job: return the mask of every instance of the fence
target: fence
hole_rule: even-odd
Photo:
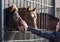
[[[30,6],[30,8],[32,8],[36,7],[37,9],[37,13],[43,12],[44,13],[50,13],[51,15],[51,11],[54,6],[53,5],[52,6],[53,2],[52,0],[3,0],[4,4],[3,2],[4,8],[9,6],[10,5],[14,3],[14,5],[15,3],[17,7],[25,7]]]
[[[42,27],[40,27],[42,23],[41,22],[40,20],[41,20],[41,14],[40,13],[44,13],[45,14],[46,13],[46,14],[51,14],[51,15],[54,15],[55,14],[55,10],[54,9],[55,9],[55,3],[54,2],[55,0],[2,0],[2,9],[6,8],[7,7],[13,4],[16,4],[17,7],[27,7],[27,6],[30,6],[31,10],[32,8],[36,7],[37,11],[38,18],[37,21],[39,22],[37,23],[38,24],[38,28],[42,28]],[[48,40],[43,38],[43,39],[40,37],[34,34],[28,32],[28,33],[26,32],[24,35],[23,33],[19,33],[18,31],[16,34],[15,32],[8,32],[8,33],[12,33],[12,34],[14,37],[13,38],[11,37],[10,39],[12,38],[12,40],[6,41],[5,42],[8,42],[11,41],[11,42],[40,42],[41,41],[41,42],[48,42]],[[43,26],[44,26],[44,22],[46,26],[46,22],[45,22],[47,19],[46,15],[43,16],[43,19],[44,21],[43,21]],[[3,25],[3,28],[4,28],[4,19],[2,18],[3,19],[2,25]],[[4,35],[5,36],[5,38],[7,37],[6,35],[8,34]],[[2,13],[2,17],[4,17]],[[31,35],[29,36],[29,34]],[[24,36],[22,37],[22,35]],[[28,37],[26,35],[28,35]],[[21,37],[20,39],[19,37]],[[25,37],[24,39],[23,37]],[[19,40],[17,40],[19,38]],[[13,41],[14,39],[15,41]],[[20,35],[20,36],[17,36]],[[16,37],[16,40],[15,37]],[[17,35],[17,34],[19,34]],[[46,19],[46,20],[45,19]],[[4,33],[3,33],[4,34]],[[14,35],[15,35],[15,36]],[[31,40],[32,39],[32,40]]]

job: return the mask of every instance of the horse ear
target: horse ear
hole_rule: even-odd
[[[10,11],[16,10],[14,11],[18,11],[18,9],[14,3],[11,7],[12,7],[12,10]]]
[[[36,10],[36,6],[34,9],[31,10],[34,11]]]
[[[30,7],[28,5],[27,10],[30,10]]]
[[[15,4],[11,5],[11,13],[13,10],[15,5],[13,5]]]

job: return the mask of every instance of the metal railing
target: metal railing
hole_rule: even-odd
[[[25,7],[30,6],[30,8],[32,8],[36,7],[37,9],[37,13],[43,12],[44,13],[50,13],[50,8],[53,8],[52,3],[51,5],[52,0],[4,0],[4,8],[7,7],[12,4],[16,4],[17,7]]]

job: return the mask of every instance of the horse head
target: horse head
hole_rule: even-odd
[[[19,14],[18,12],[18,8],[14,5],[10,6],[9,7],[4,9],[4,17],[5,15],[4,21],[5,19],[4,23],[6,28],[11,31],[16,30],[24,30],[20,27],[24,25],[22,23],[21,25],[22,19]]]
[[[26,7],[28,8],[18,8],[18,11],[23,20],[25,20],[29,26],[31,26],[37,28],[37,23],[35,22],[37,22],[36,18],[37,20],[36,9],[37,8],[30,9],[30,7]]]

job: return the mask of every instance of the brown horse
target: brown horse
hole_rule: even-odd
[[[24,21],[26,21],[26,23],[30,26],[37,28],[37,22],[36,24],[37,20],[36,8],[35,8],[31,10],[30,9],[29,7],[26,8],[18,8],[18,12]]]
[[[18,12],[18,7],[17,9],[15,5],[11,5],[13,6],[9,6],[9,7],[4,9],[4,22],[5,26],[4,24],[5,29],[9,30],[7,31],[12,31],[19,30],[19,31],[23,30],[24,32],[24,29],[20,27],[22,27],[23,26],[21,22],[22,22],[22,18],[20,16]]]
[[[56,31],[56,26],[58,24],[59,21],[59,19],[56,17],[46,13],[40,13],[40,17],[39,14],[37,15],[37,21],[39,22],[37,23],[39,28],[41,28],[41,29],[47,29],[48,30]],[[40,24],[40,25],[39,25]],[[40,27],[39,26],[40,26]],[[60,31],[60,30],[59,30]]]

